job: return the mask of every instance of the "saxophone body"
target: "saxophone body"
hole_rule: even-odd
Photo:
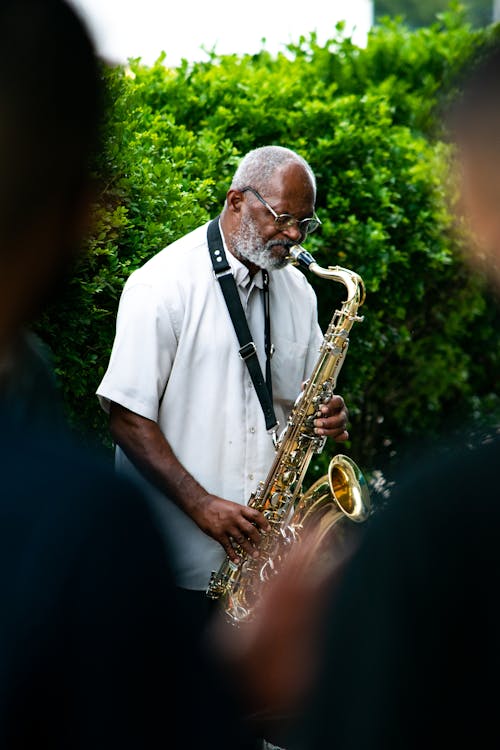
[[[363,319],[357,314],[365,295],[362,278],[350,270],[337,266],[325,268],[318,265],[312,256],[300,246],[293,246],[290,253],[292,262],[299,263],[320,277],[344,284],[348,297],[334,314],[326,331],[315,367],[308,381],[296,400],[286,424],[277,441],[274,461],[265,480],[260,482],[248,501],[248,505],[262,512],[269,523],[270,530],[263,534],[258,547],[259,556],[253,559],[237,546],[239,562],[234,564],[227,555],[217,572],[213,571],[206,593],[210,599],[219,599],[228,621],[236,626],[251,619],[258,603],[262,585],[272,576],[278,573],[282,561],[292,545],[300,541],[302,530],[314,522],[321,531],[318,540],[326,537],[342,518],[355,522],[363,522],[370,514],[370,500],[367,484],[362,474],[351,459],[342,455],[335,455],[330,463],[328,474],[317,481],[306,493],[302,493],[302,485],[312,457],[322,452],[327,439],[314,433],[314,419],[320,405],[329,400],[335,391],[338,376],[347,352],[351,327]]]

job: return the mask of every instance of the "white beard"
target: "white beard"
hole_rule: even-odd
[[[285,240],[274,240],[264,243],[259,233],[256,223],[250,217],[242,218],[237,234],[233,236],[233,248],[236,256],[249,261],[258,267],[269,271],[284,268],[289,262],[287,257],[282,257],[276,256],[271,253],[271,247],[278,245],[289,249],[295,243]]]

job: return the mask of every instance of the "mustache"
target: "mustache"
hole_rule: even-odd
[[[274,246],[281,246],[287,249],[289,249],[295,245],[296,243],[292,242],[288,240],[270,240],[266,245],[266,249],[271,247]]]

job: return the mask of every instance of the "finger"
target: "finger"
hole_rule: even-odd
[[[325,428],[317,428],[313,431],[319,436],[332,438],[335,440],[348,440],[349,436],[348,430],[343,427],[338,428],[329,429]]]
[[[237,553],[240,550],[248,556],[254,558],[258,557],[258,552],[256,548],[254,543],[247,537],[241,535],[234,538],[234,542]]]
[[[322,426],[315,427],[314,432],[316,434],[319,436],[329,437],[339,442],[343,442],[349,439],[349,434],[347,430],[345,425],[330,427],[326,426],[327,423],[326,420],[317,420],[317,423]]]
[[[251,523],[241,518],[241,523],[239,529],[239,531],[245,539],[247,539],[252,543],[254,547],[259,545],[261,541],[263,531],[253,523]],[[265,520],[266,528],[270,528],[267,522]]]
[[[226,536],[220,542],[230,560],[236,564],[238,564],[240,560],[240,556],[232,543],[231,538]]]
[[[253,523],[242,517],[238,520],[238,524],[236,528],[234,528],[233,538],[240,544],[247,542],[251,544],[253,548],[259,546],[262,538],[262,531]],[[262,516],[262,514],[258,514]]]
[[[346,408],[345,405],[344,400],[341,396],[337,395],[332,395],[329,400],[320,406],[320,410],[324,413],[337,413]]]
[[[349,412],[345,407],[339,410],[332,408],[329,404],[325,404],[320,406],[318,411],[315,416],[318,418],[336,419],[339,425],[342,421],[345,424],[347,424],[349,417]]]
[[[230,541],[233,548],[237,555],[246,555],[250,557],[257,557],[258,553],[256,549],[256,544],[245,533],[238,529],[235,529],[233,534],[229,536]],[[256,529],[249,523],[249,528],[256,532]],[[257,537],[260,538],[260,534],[257,533]]]
[[[268,531],[270,527],[266,517],[260,512],[247,506],[242,506],[242,514],[249,523],[249,526],[244,529],[257,543],[260,537],[259,529],[263,531]],[[249,529],[251,525],[253,528]],[[253,533],[256,532],[257,536]]]
[[[340,418],[339,416],[325,418],[315,419],[314,424],[316,434],[331,436],[345,431],[347,427],[347,420],[343,414]]]

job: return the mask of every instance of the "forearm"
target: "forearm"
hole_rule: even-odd
[[[268,530],[268,521],[258,510],[210,494],[203,488],[177,459],[171,447],[156,423],[132,412],[117,404],[112,404],[110,412],[110,429],[115,442],[120,446],[129,459],[148,480],[171,499],[198,525],[200,529],[220,543],[226,552],[233,560],[237,560],[237,552],[233,546],[232,539],[248,554],[254,554],[255,546],[260,541],[260,530]]]
[[[206,491],[177,459],[169,443],[155,422],[133,413],[118,404],[112,404],[110,411],[110,426],[112,437],[139,471],[156,487],[170,498],[185,512],[191,517],[195,516],[199,505],[207,495]]]

